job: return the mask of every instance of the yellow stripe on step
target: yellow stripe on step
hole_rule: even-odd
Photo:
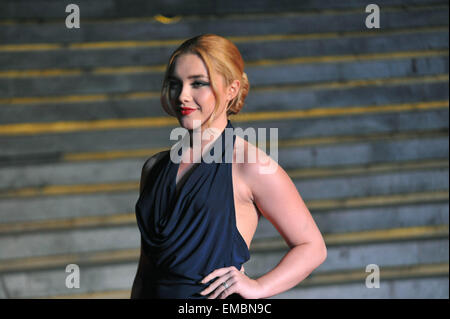
[[[334,63],[377,60],[428,57],[448,55],[449,50],[425,50],[421,51],[412,51],[396,52],[346,55],[326,56],[296,57],[284,59],[264,59],[253,61],[248,61],[246,64],[247,67],[265,67],[283,65],[322,63]],[[101,75],[138,74],[136,73],[152,73],[156,72],[161,73],[165,71],[166,65],[161,65],[148,66],[144,65],[119,67],[99,67],[86,71],[81,68],[67,69],[20,70],[16,70],[0,71],[0,78],[15,78],[69,76],[79,76],[84,74]]]
[[[380,267],[380,275],[383,280],[387,280],[409,278],[427,277],[432,276],[448,276],[449,270],[449,263],[440,263],[438,264],[414,265],[408,266]],[[342,284],[348,282],[359,282],[363,285],[369,273],[365,272],[365,268],[362,269],[339,272],[325,272],[311,275],[296,287],[300,289],[307,286],[318,285],[323,285]]]
[[[409,84],[431,83],[440,82],[448,82],[449,78],[449,74],[437,74],[437,75],[410,77],[381,78],[361,80],[335,81],[312,83],[262,86],[252,88],[252,92],[257,92],[261,93],[275,91],[291,91],[312,90],[341,89],[346,89],[373,86],[381,86]],[[160,99],[160,92],[154,91],[152,92],[111,93],[103,94],[77,95],[30,97],[22,97],[0,98],[0,106],[22,105],[51,104],[84,103],[101,102],[121,100],[152,99]]]
[[[391,280],[411,278],[423,278],[439,276],[448,276],[449,272],[449,263],[439,263],[437,264],[426,264],[386,267],[380,267],[380,272],[383,280]],[[313,286],[320,285],[335,285],[339,284],[344,285],[348,283],[356,282],[364,284],[369,273],[365,272],[365,269],[357,269],[338,272],[325,272],[313,273],[293,289],[302,289]],[[49,296],[39,298],[54,299],[129,299],[131,295],[131,290],[124,289],[120,290],[101,291],[73,294]]]
[[[32,270],[37,269],[46,269],[64,266],[71,263],[80,264],[89,264],[93,265],[97,264],[112,263],[137,262],[140,250],[139,248],[129,248],[120,250],[92,252],[67,254],[27,257],[11,259],[2,259],[0,265],[0,272]],[[388,229],[381,229],[349,233],[332,234],[330,235],[325,234],[324,238],[327,245],[340,245],[374,243],[382,243],[388,241],[411,240],[448,237],[448,225],[439,225],[435,226],[427,226],[411,227]],[[251,253],[266,253],[272,250],[285,250],[288,248],[283,239],[281,237],[254,241],[250,249]]]
[[[79,194],[89,194],[103,192],[116,192],[133,191],[139,188],[139,182],[118,182],[114,183],[87,184],[67,185],[55,185],[39,187],[27,187],[15,190],[9,190],[0,193],[0,198],[9,197],[21,197],[44,196]]]
[[[294,139],[286,139],[278,141],[278,148],[284,148],[316,146],[329,144],[356,143],[362,143],[379,140],[387,140],[391,141],[420,138],[420,139],[429,138],[437,138],[448,137],[448,131],[439,131],[418,131],[391,133],[375,133],[364,135],[331,136],[317,137],[305,137]],[[108,160],[112,160],[124,158],[146,158],[162,151],[170,149],[169,145],[165,147],[146,149],[114,150],[110,151],[65,153],[60,160],[67,162],[74,161],[85,161]],[[265,150],[269,150],[270,145],[270,141],[267,141]]]
[[[235,43],[267,42],[290,41],[299,41],[311,39],[327,39],[353,37],[375,37],[400,34],[420,33],[448,31],[448,26],[435,26],[427,27],[409,28],[400,28],[392,30],[367,30],[363,32],[359,31],[330,32],[297,34],[270,34],[242,36],[228,36],[226,38]],[[178,46],[186,39],[169,39],[167,40],[133,41],[105,41],[73,43],[58,43],[14,44],[8,44],[0,45],[0,52],[40,51],[55,50],[99,50],[122,49],[144,47],[157,47]]]
[[[62,230],[91,227],[104,227],[121,225],[122,226],[136,223],[135,213],[125,213],[123,214],[118,214],[99,216],[90,216],[59,219],[55,219],[32,221],[28,221],[12,223],[0,223],[0,234],[20,233],[24,232],[37,231]]]
[[[55,219],[32,221],[13,222],[0,224],[0,235],[15,233],[20,233],[34,231],[40,231],[57,230],[81,228],[92,227],[103,227],[123,225],[135,225],[135,213],[124,213],[120,214],[97,216],[93,216],[77,217],[61,219]],[[380,201],[374,201],[372,197],[359,198],[357,202],[359,206],[343,206],[341,202],[336,201],[333,207],[328,206],[324,208],[338,209],[371,206],[405,205],[417,203],[421,204],[439,201],[448,201],[449,198],[448,191],[441,191],[439,192],[430,192],[403,194],[403,196],[393,195],[379,196]],[[307,201],[306,206],[312,211],[316,213],[320,213],[321,206],[321,201]],[[334,240],[331,236],[328,240]]]
[[[324,240],[327,246],[370,243],[375,242],[380,242],[406,240],[432,238],[448,237],[449,233],[449,225],[436,225],[434,226],[422,226],[372,230],[355,232],[351,232],[331,234],[323,234]],[[270,250],[288,249],[286,242],[280,237],[275,238],[261,239],[252,242],[251,247],[251,252],[263,252]]]
[[[152,128],[174,126],[179,123],[175,118],[167,117],[148,117],[146,118],[108,119],[104,120],[63,122],[35,123],[30,123],[10,124],[0,125],[0,135],[34,135],[39,134],[76,132],[102,130],[128,129],[143,128]],[[238,114],[231,117],[238,122],[252,122],[256,121],[304,119],[305,118],[342,116],[383,113],[418,111],[448,108],[450,103],[448,101],[439,101],[408,103],[399,104],[360,106],[325,108],[317,108],[302,110],[280,111],[255,112]]]

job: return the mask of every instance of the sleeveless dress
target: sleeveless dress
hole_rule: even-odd
[[[217,158],[214,152],[220,150],[220,161],[205,162],[203,157],[177,193],[176,180],[179,164],[171,161],[169,151],[153,166],[149,173],[143,190],[135,206],[137,222],[141,235],[142,251],[150,262],[145,269],[141,269],[142,287],[137,298],[207,298],[198,294],[211,283],[201,285],[200,281],[207,275],[218,268],[234,266],[239,270],[250,257],[247,245],[236,227],[232,177],[232,157],[235,140],[234,128],[228,119],[226,128],[232,130],[224,130],[208,149],[212,158]],[[181,155],[181,148],[177,154]]]

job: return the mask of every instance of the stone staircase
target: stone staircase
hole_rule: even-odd
[[[323,234],[328,248],[328,259],[299,285],[275,298],[448,298],[449,242],[449,180],[448,1],[425,1],[378,0],[381,11],[380,29],[367,29],[364,24],[366,2],[358,0],[342,1],[197,1],[188,6],[180,0],[172,0],[170,8],[162,1],[80,0],[81,29],[65,28],[65,2],[44,0],[5,0],[0,3],[0,298],[129,298],[139,254],[139,234],[134,215],[141,166],[149,156],[170,146],[168,135],[177,123],[163,112],[159,102],[159,92],[166,63],[171,52],[185,39],[201,33],[215,33],[232,39],[242,53],[251,85],[250,93],[242,112],[231,119],[235,127],[279,128],[279,163],[291,176]],[[288,248],[268,220],[261,219],[245,269],[251,277],[261,275],[276,265]],[[77,264],[80,268],[80,288],[68,289],[65,284],[67,264]],[[380,288],[366,288],[366,266],[377,264],[380,271]]]

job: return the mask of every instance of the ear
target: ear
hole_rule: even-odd
[[[240,82],[239,80],[235,80],[228,86],[227,99],[230,101],[236,97],[239,91],[240,87]]]

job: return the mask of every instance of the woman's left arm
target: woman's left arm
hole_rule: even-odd
[[[290,249],[275,268],[257,279],[251,279],[233,267],[217,269],[207,276],[202,282],[206,283],[213,279],[217,278],[208,288],[203,291],[204,295],[211,294],[208,298],[225,298],[231,294],[236,293],[247,299],[266,298],[286,291],[295,286],[304,279],[316,268],[325,261],[327,254],[326,247],[322,236],[309,211],[301,197],[295,185],[285,171],[267,155],[266,159],[278,168],[273,173],[267,174],[260,173],[268,166],[258,161],[254,163],[245,163],[244,178],[252,193],[254,202],[264,217],[270,221],[284,238]]]

